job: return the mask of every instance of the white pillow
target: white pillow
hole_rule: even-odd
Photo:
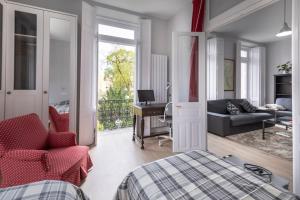
[[[266,104],[265,107],[271,109],[282,111],[285,111],[286,109],[286,108],[280,105],[276,104]]]

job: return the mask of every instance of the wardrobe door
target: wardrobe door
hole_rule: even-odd
[[[43,40],[43,11],[37,9],[33,9],[28,7],[9,4],[8,7],[8,38],[6,78],[6,93],[5,114],[5,118],[10,118],[26,114],[35,113],[42,117],[42,74]]]
[[[2,0],[0,0],[0,120],[3,120],[4,118],[5,111],[4,107],[5,101],[5,51],[5,41],[6,43],[5,35],[6,31],[5,27],[6,15],[6,5],[4,1]]]
[[[60,114],[67,118],[69,122],[69,131],[76,131],[76,101],[77,83],[76,79],[77,75],[77,35],[77,17],[66,14],[60,14],[53,12],[45,11],[44,20],[44,53],[43,88],[44,92],[43,99],[43,121],[45,122],[49,121],[49,117],[50,115],[50,128],[52,129],[54,125],[53,121],[55,121],[48,112],[48,107],[51,106]],[[56,126],[54,129],[58,131]],[[67,125],[66,122],[63,123]]]

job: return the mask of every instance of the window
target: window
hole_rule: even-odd
[[[242,47],[241,52],[241,98],[243,99],[247,99],[248,97],[248,76],[249,58],[249,49],[245,47]]]
[[[132,40],[136,39],[135,38],[135,31],[133,30],[121,28],[107,25],[99,24],[98,29],[100,35],[102,35],[116,37]]]

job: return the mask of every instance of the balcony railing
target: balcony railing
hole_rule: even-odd
[[[133,103],[133,99],[130,99],[126,100],[99,100],[98,103],[98,122],[100,123],[101,129],[106,130],[110,130],[129,127],[133,125],[132,119],[133,115],[133,111],[132,107]]]

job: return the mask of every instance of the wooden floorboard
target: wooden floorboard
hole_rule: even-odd
[[[91,199],[108,200],[112,199],[116,192],[118,186],[126,175],[135,168],[142,164],[173,155],[171,151],[171,143],[166,144],[164,147],[159,147],[157,138],[153,138],[145,140],[145,150],[140,150],[139,145],[131,141],[131,129],[123,129],[107,134],[100,134],[98,138],[98,145],[90,150],[94,166],[85,182],[81,187],[83,190]],[[274,173],[287,178],[291,180],[292,174],[292,162],[267,154],[263,152],[214,135],[208,134],[208,145],[209,151],[217,155],[222,156],[230,154],[234,155],[248,162],[260,165],[271,170]]]

